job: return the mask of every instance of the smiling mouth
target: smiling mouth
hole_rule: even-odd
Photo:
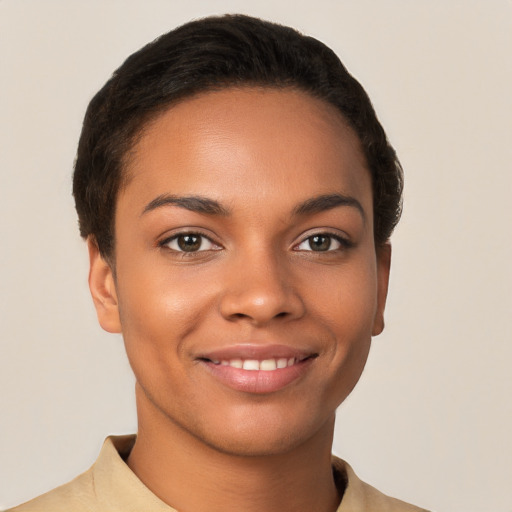
[[[232,368],[241,369],[251,371],[273,371],[294,366],[301,362],[315,356],[308,356],[310,357],[300,358],[293,357],[287,358],[270,358],[262,360],[252,359],[243,359],[239,358],[218,360],[214,359],[202,359],[205,361],[211,363],[216,366],[228,366]]]
[[[208,353],[197,354],[195,358],[208,373],[221,384],[237,391],[248,393],[264,394],[276,392],[296,382],[301,381],[309,374],[314,366],[313,361],[321,355],[313,350],[295,348],[288,345],[265,345],[248,343],[229,346],[213,350]]]
[[[276,392],[294,383],[302,380],[312,369],[313,360],[317,358],[318,354],[292,354],[279,354],[272,358],[270,354],[261,354],[259,359],[253,354],[240,355],[236,358],[234,354],[225,354],[198,358],[210,375],[224,385],[237,391],[253,394],[266,394]]]

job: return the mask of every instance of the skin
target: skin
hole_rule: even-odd
[[[115,229],[115,275],[90,238],[90,287],[101,326],[109,332],[122,332],[130,364],[135,372],[139,434],[127,464],[160,499],[182,511],[335,511],[341,497],[333,482],[330,459],[335,411],[357,383],[367,359],[372,337],[382,331],[390,261],[390,245],[376,249],[374,242],[371,181],[357,136],[334,109],[322,101],[295,90],[243,88],[204,93],[173,106],[146,127],[127,166],[128,184],[118,195]],[[269,393],[236,389],[219,380],[200,355],[226,348],[277,345],[299,349],[310,355],[305,370],[291,382]],[[201,233],[201,250],[180,253],[178,234]],[[197,211],[197,204],[174,200],[192,195],[215,201],[222,211]],[[313,199],[337,194],[350,199],[343,204],[317,200],[317,208],[310,207]],[[312,235],[321,235],[327,250],[317,250]]]

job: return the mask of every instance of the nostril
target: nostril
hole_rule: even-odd
[[[219,304],[219,310],[223,317],[231,321],[250,321],[256,324],[264,324],[273,320],[284,321],[294,318],[300,318],[304,313],[304,305],[300,297],[293,291],[283,286],[277,285],[273,279],[271,283],[266,282],[266,286],[248,283],[244,288],[237,284],[227,291],[222,297]]]
[[[261,315],[255,315],[251,316],[250,314],[239,313],[235,313],[231,315],[230,316],[231,320],[238,320],[249,319],[253,318],[256,319]],[[289,314],[288,312],[284,311],[279,313],[278,313],[270,318],[266,319],[269,320],[273,318],[276,319],[281,319],[286,318]]]

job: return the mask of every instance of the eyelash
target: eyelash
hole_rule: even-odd
[[[293,250],[300,252],[315,252],[319,253],[326,252],[334,252],[351,248],[355,245],[350,240],[336,233],[328,232],[319,232],[317,233],[313,233],[306,237],[302,239],[300,243],[294,246]],[[300,246],[305,243],[311,240],[316,237],[324,237],[330,239],[329,246],[326,250],[313,251],[310,244],[310,250],[299,249]],[[337,242],[340,247],[333,249],[331,247],[333,240]]]
[[[222,249],[222,247],[214,242],[211,238],[200,232],[192,231],[185,232],[181,232],[173,235],[165,239],[158,243],[158,246],[183,255],[191,255],[203,252],[216,251]],[[200,239],[200,244],[197,250],[187,251],[182,248],[174,248],[170,246],[173,242],[179,243],[180,237],[196,237]],[[211,244],[214,248],[205,249],[201,249],[205,242],[206,241]]]
[[[214,242],[211,238],[200,232],[188,231],[175,234],[159,242],[158,246],[183,255],[191,255],[203,252],[217,251],[223,248]],[[299,252],[334,252],[353,247],[354,245],[351,241],[344,237],[334,233],[328,232],[320,232],[311,234],[293,247],[293,250]],[[189,251],[183,249],[183,247],[171,247],[170,245],[175,241],[178,245],[180,237],[196,237],[201,240],[197,249]],[[316,237],[324,237],[329,239],[329,244],[326,249],[315,251],[311,245],[311,241]],[[299,247],[304,244],[309,242],[310,249],[300,249]],[[205,249],[201,249],[206,240],[212,247]],[[339,247],[331,248],[333,240],[339,244]]]

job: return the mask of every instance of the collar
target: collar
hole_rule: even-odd
[[[177,512],[175,509],[166,504],[150,491],[131,470],[125,462],[135,442],[136,435],[123,435],[121,436],[110,436],[106,438],[97,460],[91,468],[94,492],[99,502],[104,509],[113,512],[136,512],[142,510],[150,510],[154,512]],[[332,460],[333,472],[336,484],[344,496],[336,512],[364,512],[371,509],[373,491],[383,497],[380,493],[360,480],[349,465],[344,461],[334,456]],[[377,499],[376,503],[381,501]]]

